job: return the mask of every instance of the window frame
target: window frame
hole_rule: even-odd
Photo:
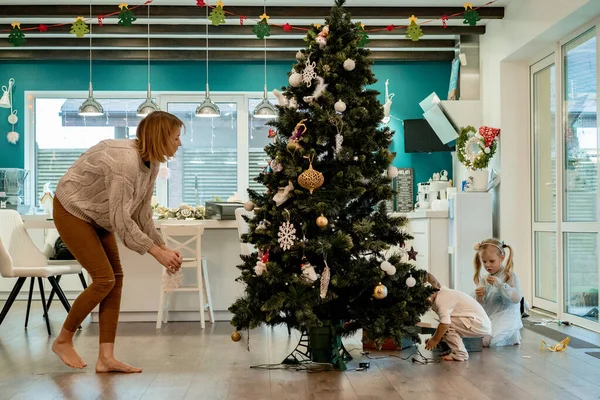
[[[248,199],[247,191],[249,184],[249,132],[248,115],[251,111],[248,106],[250,98],[263,98],[263,91],[228,92],[222,91],[220,92],[211,92],[211,99],[216,102],[225,102],[236,103],[238,116],[237,131],[237,191],[243,202]],[[36,175],[35,134],[35,102],[37,98],[87,98],[88,91],[43,91],[33,90],[24,92],[24,106],[26,116],[24,120],[24,168],[29,170],[29,175],[33,176],[29,191],[32,201],[32,206],[37,209],[39,199],[35,199]],[[205,92],[157,91],[152,93],[155,100],[162,110],[166,110],[169,102],[201,103],[205,98]],[[131,98],[139,97],[141,99],[146,97],[146,91],[95,91],[94,95],[100,102],[104,99]],[[158,179],[156,185],[157,201],[162,204],[167,204],[168,194],[168,181]],[[272,103],[277,104],[277,100],[269,93],[269,99]],[[242,118],[242,114],[247,116]]]

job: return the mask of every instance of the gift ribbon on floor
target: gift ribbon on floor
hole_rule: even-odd
[[[548,345],[545,341],[545,340],[542,339],[542,344],[540,348],[543,350],[547,349],[553,352],[560,352],[564,351],[567,347],[570,341],[570,337],[567,337],[553,346]]]

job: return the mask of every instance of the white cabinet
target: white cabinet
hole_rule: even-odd
[[[409,220],[407,230],[415,239],[405,244],[409,250],[412,245],[417,253],[417,267],[433,274],[439,281],[443,285],[448,286],[450,279],[449,275],[448,244],[448,211],[419,210],[404,214]]]

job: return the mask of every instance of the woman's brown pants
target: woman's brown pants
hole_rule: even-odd
[[[99,306],[99,315],[100,343],[114,343],[118,321],[123,281],[123,273],[120,261],[116,239],[114,234],[70,214],[60,203],[57,198],[54,198],[53,207],[53,215],[54,223],[61,238],[69,250],[81,265],[91,276],[92,282],[79,296],[73,304],[63,326],[68,332],[75,332],[83,321],[98,304]]]

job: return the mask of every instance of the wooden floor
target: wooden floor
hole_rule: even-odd
[[[249,369],[251,365],[280,362],[296,344],[298,337],[294,332],[290,338],[285,329],[260,328],[252,332],[250,339],[251,352],[247,352],[245,342],[233,343],[230,339],[232,328],[228,323],[219,323],[202,331],[197,323],[171,323],[158,332],[153,323],[122,323],[119,328],[116,354],[125,361],[144,368],[144,373],[136,375],[94,374],[93,365],[97,352],[98,324],[86,324],[76,339],[76,347],[90,365],[85,371],[73,371],[62,365],[50,350],[51,339],[46,332],[39,305],[33,309],[29,330],[23,330],[25,304],[21,302],[14,306],[0,329],[0,400],[17,399],[43,400],[48,399],[200,399],[204,400],[231,399],[317,399],[321,400],[332,399],[477,399],[538,399],[542,400],[600,399],[600,360],[584,353],[591,350],[569,348],[563,354],[540,350],[541,336],[524,329],[522,346],[473,353],[466,363],[443,363],[422,365],[394,358],[371,360],[371,368],[360,372],[354,370],[362,358],[357,339],[344,342],[354,357],[347,372],[318,372]],[[600,345],[600,335],[570,327],[570,332],[587,341]],[[58,330],[65,315],[58,307],[52,307],[53,329]],[[415,349],[408,349],[396,355],[407,356]]]

